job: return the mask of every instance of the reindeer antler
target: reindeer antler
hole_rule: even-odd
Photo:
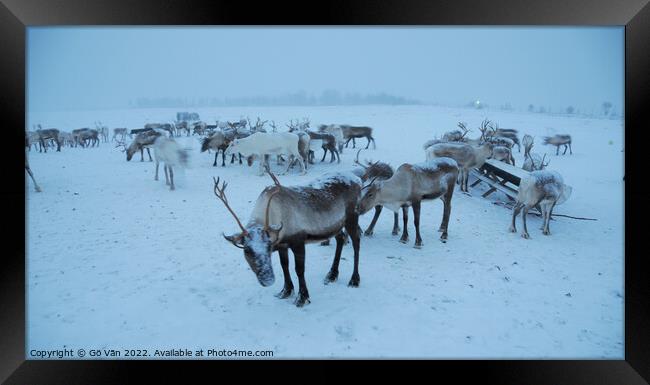
[[[221,200],[228,210],[233,216],[237,223],[241,229],[244,235],[248,234],[248,232],[242,224],[241,222],[230,206],[228,202],[227,198],[225,194],[225,190],[228,184],[224,181],[222,184],[221,188],[219,188],[219,184],[220,178],[215,179],[213,176],[214,184],[214,193],[217,197],[217,198]]]
[[[356,158],[354,162],[355,163],[366,169],[369,167],[360,163],[359,160],[359,156],[360,152],[364,149],[360,148],[357,153],[356,156]]]
[[[270,168],[268,164],[265,164],[264,166],[266,171],[270,176],[274,182],[274,184],[278,187],[282,186],[281,185],[279,181],[275,175],[270,171]]]
[[[274,191],[270,194],[265,213],[265,219],[264,230],[267,231],[269,230],[269,214],[271,201],[274,196],[278,193],[280,192],[280,190],[279,186],[280,185],[276,186]],[[279,230],[278,231],[283,228],[283,224],[281,222]]]
[[[458,126],[463,132],[461,136],[461,140],[462,139],[469,133],[470,129],[466,127],[466,123],[464,122],[458,122]]]

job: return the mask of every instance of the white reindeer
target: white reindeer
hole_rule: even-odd
[[[256,156],[260,162],[258,175],[262,176],[265,172],[265,165],[267,165],[266,155],[287,155],[296,159],[300,163],[302,175],[306,174],[305,164],[298,148],[299,139],[298,135],[286,132],[280,133],[269,133],[257,132],[247,137],[239,139],[234,139],[228,147],[228,151],[235,154],[239,153],[247,157]],[[291,162],[290,160],[284,173],[288,172]]]
[[[158,180],[159,163],[164,161],[164,170],[167,185],[170,185],[170,190],[175,190],[173,175],[173,167],[180,166],[187,167],[187,160],[188,156],[186,151],[182,149],[175,140],[162,135],[157,137],[153,145],[155,161],[155,175],[154,180]]]
[[[543,216],[543,224],[541,228],[544,235],[550,235],[549,222],[555,205],[563,203],[570,197],[572,190],[570,186],[564,184],[562,176],[555,171],[541,170],[533,171],[520,182],[516,205],[513,210],[512,220],[510,228],[511,232],[516,233],[515,219],[523,208],[522,220],[523,222],[523,228],[522,237],[526,239],[531,238],[527,230],[526,219],[529,210],[533,207],[539,205]]]
[[[494,147],[492,143],[487,142],[477,147],[462,143],[438,143],[431,146],[426,149],[426,159],[429,160],[436,158],[444,157],[454,159],[457,163],[460,170],[460,189],[464,192],[468,193],[468,182],[469,172],[471,168],[478,168],[482,166],[488,158],[492,155]]]

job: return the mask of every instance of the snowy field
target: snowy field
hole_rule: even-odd
[[[550,169],[560,172],[574,191],[569,201],[556,207],[555,213],[598,219],[590,222],[555,216],[549,237],[542,235],[540,217],[529,215],[530,240],[521,239],[521,218],[517,218],[518,234],[508,233],[511,210],[493,203],[506,200],[500,192],[483,199],[484,184],[471,188],[471,197],[455,190],[447,244],[440,243],[437,229],[443,213],[440,200],[423,203],[421,225],[424,248],[415,250],[411,211],[409,244],[402,244],[391,234],[392,214],[384,210],[372,237],[361,237],[360,288],[346,287],[352,270],[352,245],[344,247],[338,282],[326,286],[322,282],[332,262],[335,246],[307,245],[305,276],[312,303],[297,309],[291,299],[279,300],[273,295],[281,290],[283,282],[277,252],[273,257],[276,284],[262,288],[245,261],[242,252],[220,237],[239,228],[213,193],[213,175],[229,181],[228,196],[233,208],[245,222],[260,191],[272,182],[268,176],[256,176],[257,166],[232,165],[213,167],[214,153],[201,153],[197,136],[178,139],[190,151],[190,167],[177,173],[177,190],[170,192],[163,181],[153,181],[154,164],[136,154],[130,163],[116,145],[102,143],[99,148],[63,148],[61,152],[29,153],[31,167],[43,192],[35,193],[31,180],[26,180],[27,252],[27,350],[72,348],[99,349],[227,349],[274,350],[274,358],[367,357],[436,358],[623,358],[624,316],[624,184],[623,121],[424,106],[365,106],[361,107],[244,107],[196,110],[204,121],[263,117],[283,127],[291,119],[310,117],[313,126],[326,122],[373,126],[378,149],[362,152],[361,159],[381,160],[394,165],[424,161],[423,143],[465,121],[473,129],[468,137],[478,137],[478,124],[486,117],[502,126],[535,136],[534,152],[551,154]],[[37,123],[69,131],[100,121],[111,127],[141,128],[145,122],[171,121],[178,109],[151,109],[30,114],[27,127]],[[303,184],[329,171],[352,169],[355,151],[345,149],[340,164],[319,163],[322,152],[315,154],[317,163],[302,177],[297,167],[279,180],[286,185]],[[555,156],[555,148],[541,145],[542,136],[559,133],[573,136],[573,155]],[[369,225],[373,210],[359,220],[364,230]],[[514,152],[518,166],[523,164],[523,153]],[[297,286],[290,252],[292,279]]]

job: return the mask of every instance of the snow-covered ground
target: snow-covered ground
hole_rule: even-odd
[[[61,152],[29,153],[30,163],[43,193],[34,192],[31,180],[27,180],[27,349],[85,348],[146,349],[196,348],[274,350],[274,357],[569,358],[623,358],[624,184],[623,121],[425,106],[364,106],[360,107],[301,107],[196,109],[207,122],[250,116],[275,120],[280,128],[291,119],[309,117],[313,125],[324,123],[364,124],[373,127],[378,149],[362,152],[361,158],[386,161],[397,167],[402,163],[424,161],[423,142],[456,127],[458,121],[466,121],[474,138],[484,117],[536,137],[535,152],[552,154],[549,169],[557,170],[574,189],[570,200],[556,208],[556,213],[599,219],[590,222],[555,216],[549,237],[540,234],[541,217],[529,215],[530,241],[507,231],[512,211],[492,203],[505,200],[499,192],[482,199],[483,184],[471,189],[472,197],[455,191],[447,244],[438,241],[442,207],[441,201],[423,203],[421,224],[424,248],[414,249],[412,219],[409,244],[401,244],[391,235],[392,215],[384,211],[372,237],[361,238],[360,288],[346,287],[352,271],[352,247],[344,247],[339,282],[325,286],[322,281],[332,262],[335,246],[307,245],[306,278],[312,303],[297,309],[290,299],[276,299],[283,282],[278,258],[274,255],[275,285],[263,288],[244,260],[243,253],[220,236],[237,231],[237,225],[213,193],[213,175],[227,179],[231,205],[245,222],[260,191],[272,182],[268,176],[256,177],[257,167],[234,165],[212,167],[214,154],[202,153],[196,136],[180,138],[181,145],[191,148],[190,168],[177,172],[177,191],[170,192],[163,181],[153,181],[154,164],[135,156],[130,163],[114,144],[103,144],[98,148],[63,148]],[[110,127],[141,127],[145,122],[171,121],[177,109],[98,111],[31,114],[27,126],[37,123],[69,131],[100,120]],[[355,151],[345,149],[341,164],[318,163],[300,177],[297,169],[279,179],[285,185],[304,184],[328,171],[352,169]],[[555,148],[541,145],[541,136],[567,132],[573,136],[573,155],[555,156]],[[364,230],[371,220],[372,211],[359,220]],[[515,153],[518,166],[523,164],[523,153]],[[297,284],[290,253],[292,280]]]

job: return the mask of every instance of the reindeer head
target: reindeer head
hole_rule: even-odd
[[[382,182],[376,182],[377,177],[375,177],[366,185],[362,189],[362,195],[357,206],[360,215],[364,214],[377,205],[379,200],[379,195],[381,191]]]
[[[272,267],[271,258],[273,247],[279,239],[279,234],[282,228],[282,223],[278,226],[269,226],[269,210],[273,196],[280,191],[279,186],[275,186],[268,195],[269,197],[266,209],[265,223],[263,227],[258,224],[252,224],[245,228],[230,206],[224,191],[228,184],[224,181],[221,187],[219,187],[219,178],[214,181],[214,192],[218,199],[222,201],[234,218],[242,231],[228,236],[222,234],[224,238],[237,247],[243,249],[245,259],[262,286],[269,286],[273,284],[275,279]]]

